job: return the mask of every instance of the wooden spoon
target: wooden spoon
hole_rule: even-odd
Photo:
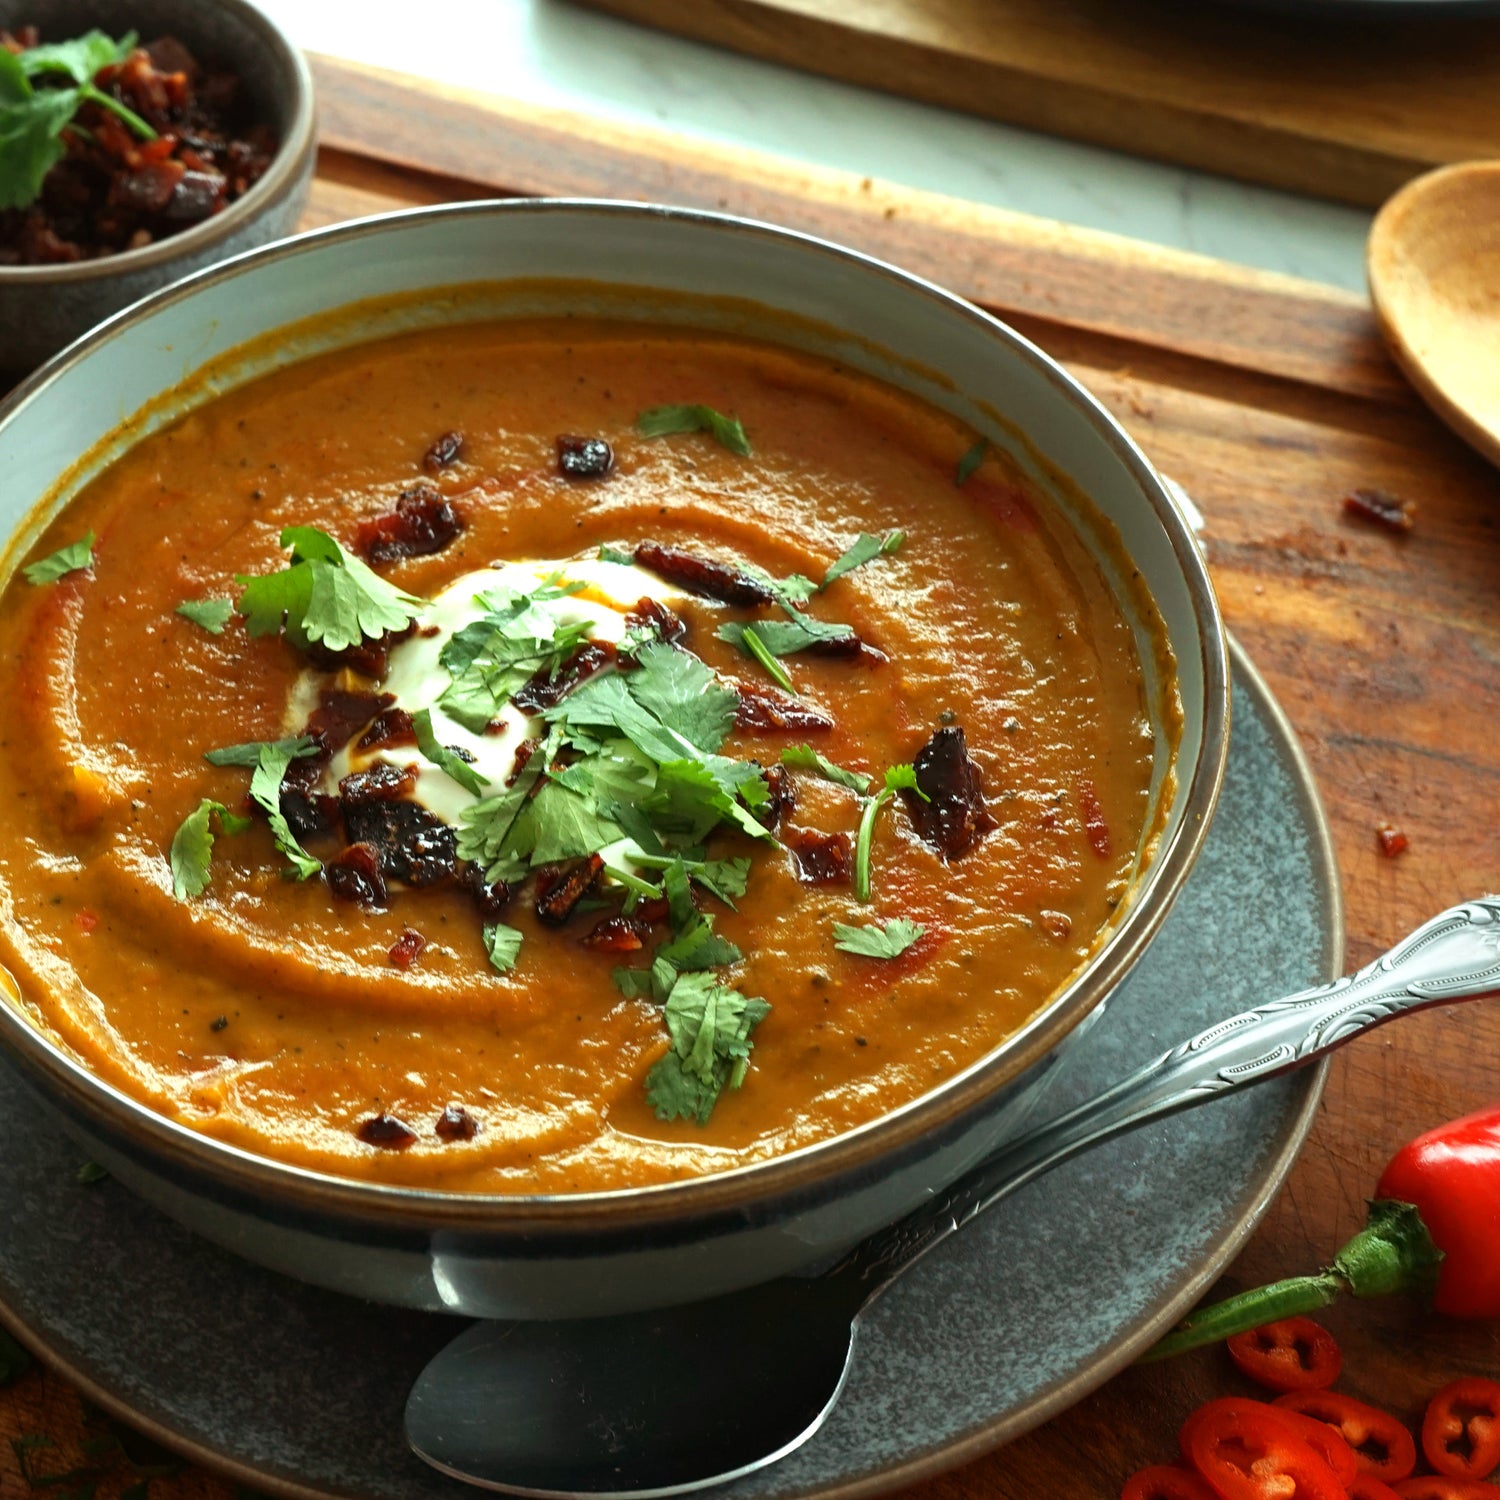
[[[1500,161],[1456,164],[1425,174],[1400,189],[1377,213],[1367,242],[1366,269],[1374,308],[1388,346],[1416,390],[1458,435],[1495,463],[1500,465]]]

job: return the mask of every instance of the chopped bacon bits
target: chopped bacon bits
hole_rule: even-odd
[[[687,633],[687,626],[673,611],[663,604],[648,597],[643,597],[637,603],[633,611],[625,616],[626,627],[650,628],[662,642],[674,643],[682,639]]]
[[[357,842],[350,845],[333,860],[325,863],[324,874],[330,890],[337,898],[368,907],[385,907],[388,903],[388,893],[376,850],[370,844]]]
[[[1413,527],[1416,507],[1411,501],[1380,489],[1358,488],[1345,495],[1342,503],[1345,513],[1397,533],[1408,533]]]
[[[539,878],[535,909],[538,919],[547,925],[559,927],[568,921],[580,901],[592,891],[604,869],[603,857],[597,853],[570,867],[558,870]]]
[[[320,695],[320,705],[310,717],[304,732],[313,737],[321,751],[330,756],[348,744],[358,730],[396,701],[391,694],[325,690]]]
[[[848,635],[810,641],[802,650],[803,655],[844,660],[858,660],[867,666],[879,665],[888,661],[887,654],[852,632]]]
[[[340,793],[345,809],[374,802],[395,800],[410,795],[415,786],[416,774],[412,767],[378,761],[365,770],[349,774],[339,783]]]
[[[1394,825],[1387,823],[1378,826],[1376,830],[1377,844],[1380,851],[1386,858],[1395,858],[1409,848],[1409,837],[1399,828]]]
[[[471,1140],[477,1135],[479,1128],[477,1121],[462,1106],[455,1104],[449,1104],[438,1118],[435,1127],[435,1132],[438,1138],[446,1142],[466,1141]]]
[[[413,627],[409,626],[404,630],[387,632],[377,638],[367,638],[341,651],[330,651],[320,642],[311,643],[306,652],[308,660],[321,671],[333,672],[347,668],[371,679],[382,679],[387,671],[389,652],[413,633]]]
[[[417,1138],[415,1132],[397,1117],[382,1112],[362,1122],[356,1130],[357,1137],[364,1143],[373,1147],[398,1151],[407,1149]]]
[[[968,755],[963,728],[957,725],[937,729],[913,761],[917,784],[926,799],[909,788],[900,792],[918,835],[949,859],[964,854],[976,841],[996,826],[983,801],[981,771]]]
[[[1104,817],[1094,785],[1090,779],[1084,778],[1078,783],[1077,794],[1087,839],[1094,853],[1101,859],[1107,859],[1111,852],[1111,838],[1108,825]]]
[[[352,843],[370,844],[377,856],[381,874],[387,880],[398,880],[417,887],[433,885],[457,872],[456,832],[418,804],[404,800],[386,800],[378,797],[364,802],[344,798],[343,815],[346,833]]]
[[[377,714],[357,743],[358,748],[367,749],[385,745],[415,745],[417,741],[415,725],[410,712],[398,707],[384,708]]]
[[[819,710],[804,702],[773,693],[736,684],[739,700],[736,711],[735,726],[742,731],[785,730],[799,732],[825,731],[834,727],[834,721]]]
[[[423,456],[423,466],[430,472],[436,474],[458,462],[462,458],[465,442],[463,435],[456,431],[450,431],[443,434],[434,441]]]
[[[607,643],[589,642],[581,647],[553,673],[539,672],[514,694],[512,701],[516,707],[527,713],[538,713],[553,706],[574,689],[612,663],[616,654],[613,646]]]
[[[781,836],[782,842],[793,852],[798,868],[798,878],[805,884],[848,883],[852,868],[852,845],[848,834],[843,832],[828,834],[802,828],[784,828]]]
[[[582,940],[583,945],[595,950],[610,953],[626,953],[638,951],[643,948],[650,931],[649,923],[619,914],[603,918]]]
[[[246,95],[237,76],[203,69],[179,42],[167,37],[133,50],[123,62],[97,71],[96,87],[140,114],[158,133],[154,140],[142,140],[111,111],[94,101],[85,101],[61,137],[63,156],[47,172],[38,199],[24,207],[0,209],[0,266],[73,263],[144,247],[216,214],[245,193],[268,168],[278,146],[272,130],[249,121]],[[14,35],[0,28],[0,47],[21,51],[31,30],[21,27]]]
[[[766,828],[774,830],[780,821],[793,813],[796,805],[796,782],[785,766],[777,764],[766,770],[763,775],[769,790],[769,798],[758,814],[758,819]]]
[[[564,434],[555,438],[558,471],[569,480],[599,479],[607,476],[613,469],[614,457],[610,444],[603,439]]]
[[[293,759],[285,774],[279,798],[281,812],[294,836],[301,841],[330,831],[337,822],[339,810],[337,799],[318,790],[318,784],[327,761],[326,753]]]
[[[634,560],[640,565],[693,594],[737,606],[774,603],[775,595],[766,583],[727,563],[654,542],[641,542],[634,550]]]
[[[494,922],[500,919],[513,894],[511,889],[504,881],[486,882],[484,866],[471,862],[464,865],[459,879],[473,897],[481,918],[486,922]]]
[[[373,564],[435,554],[446,547],[464,531],[464,523],[449,501],[437,490],[424,483],[405,492],[399,497],[394,511],[361,522],[356,535],[356,546],[367,561]]]
[[[423,935],[414,929],[406,928],[387,953],[391,965],[402,970],[408,970],[426,948],[428,942]]]

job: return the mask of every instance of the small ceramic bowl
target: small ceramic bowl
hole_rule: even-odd
[[[0,0],[0,30],[35,24],[44,41],[62,41],[97,27],[115,38],[133,30],[144,42],[171,34],[199,58],[239,74],[257,117],[272,126],[281,145],[262,180],[223,212],[154,244],[89,261],[47,266],[0,266],[0,385],[23,374],[109,316],[175,279],[292,232],[306,200],[315,160],[312,79],[305,60],[284,34],[247,0]]]
[[[1002,448],[1075,525],[1136,630],[1151,703],[1172,683],[1177,707],[1155,715],[1157,771],[1150,798],[1160,839],[1094,956],[1038,1014],[987,1055],[913,1102],[855,1130],[786,1155],[713,1175],[634,1189],[566,1195],[473,1195],[339,1179],[253,1155],[154,1113],[87,1070],[33,1025],[22,994],[0,992],[0,1063],[12,1062],[59,1110],[92,1159],[169,1214],[240,1253],[306,1280],[385,1302],[482,1316],[547,1317],[599,1314],[700,1298],[817,1264],[924,1201],[1014,1133],[1069,1041],[1082,1033],[1160,925],[1205,836],[1228,753],[1226,639],[1200,548],[1162,480],[1102,406],[1032,344],[974,307],[893,267],[801,234],[716,215],[626,203],[514,202],[453,205],[338,226],[253,252],[161,293],[96,332],[0,403],[0,528],[12,566],[53,512],[122,446],[222,389],[323,349],[469,317],[629,311],[631,318],[710,331],[742,331],[842,361],[947,410]],[[1163,632],[1177,664],[1173,672],[1156,650]],[[207,383],[181,385],[196,369],[209,371]]]

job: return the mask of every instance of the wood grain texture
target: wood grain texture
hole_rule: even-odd
[[[1003,121],[1351,204],[1375,206],[1410,176],[1447,162],[1500,154],[1500,113],[1493,106],[1493,82],[1500,63],[1500,20],[1419,17],[1308,19],[1221,6],[1114,0],[581,0],[594,8],[791,66]]]
[[[863,247],[901,261],[908,253],[945,283],[972,291],[992,253],[1011,269],[987,289],[1109,406],[1155,461],[1191,490],[1208,516],[1207,552],[1227,617],[1286,709],[1312,761],[1333,824],[1346,892],[1350,965],[1365,961],[1443,905],[1500,886],[1500,478],[1406,394],[1384,359],[1367,309],[1347,297],[1100,237],[883,189],[656,137],[634,142],[577,121],[485,106],[325,64],[318,71],[329,144],[322,157],[308,222],[494,191],[609,191],[774,210],[800,227],[847,228]],[[1317,1266],[1361,1223],[1364,1197],[1389,1154],[1410,1135],[1500,1096],[1500,1002],[1414,1016],[1340,1051],[1307,1150],[1223,1283],[1225,1291]],[[903,1491],[911,1500],[1103,1500],[1139,1465],[1171,1458],[1182,1417],[1210,1396],[1250,1391],[1218,1349],[1118,1375],[1067,1413],[994,1454]],[[1342,1387],[1414,1420],[1437,1386],[1464,1371],[1500,1378],[1500,1324],[1459,1324],[1398,1302],[1335,1307],[1326,1317],[1347,1353]],[[0,1435],[48,1429],[73,1453],[87,1434],[74,1394],[59,1379],[36,1372],[0,1395]],[[1355,486],[1381,486],[1418,504],[1415,530],[1400,538],[1345,518],[1340,497]],[[153,1481],[150,1500],[231,1500],[231,1487],[197,1470]],[[1407,830],[1411,850],[1393,861],[1377,854],[1374,828],[1388,819]],[[0,1498],[24,1493],[10,1454],[0,1450]],[[395,142],[384,125],[401,113],[412,128]],[[1220,353],[1191,330],[1206,321]],[[99,1488],[99,1500],[114,1500],[119,1480]]]

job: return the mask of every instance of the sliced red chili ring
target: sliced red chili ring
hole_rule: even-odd
[[[1416,1443],[1404,1425],[1388,1413],[1341,1393],[1322,1390],[1293,1391],[1277,1397],[1273,1403],[1276,1407],[1295,1411],[1327,1423],[1336,1429],[1354,1452],[1360,1471],[1390,1484],[1411,1474],[1416,1462]]]
[[[1122,1489],[1120,1500],[1216,1500],[1214,1493],[1200,1475],[1193,1471],[1176,1465],[1157,1464],[1141,1469],[1127,1479]]]
[[[1429,1403],[1421,1429],[1422,1448],[1430,1464],[1443,1475],[1472,1480],[1483,1480],[1500,1465],[1500,1383],[1480,1377],[1465,1377],[1438,1390]]]
[[[1225,1398],[1207,1403],[1189,1416],[1179,1436],[1183,1455],[1222,1500],[1347,1500],[1347,1491],[1335,1472],[1274,1406],[1243,1398]]]
[[[1341,1371],[1342,1357],[1338,1344],[1328,1331],[1308,1317],[1294,1316],[1227,1338],[1226,1349],[1238,1368],[1253,1381],[1278,1392],[1330,1386]]]
[[[1391,1487],[1400,1500],[1494,1500],[1496,1488],[1486,1483],[1443,1475],[1425,1475],[1405,1478]]]
[[[1298,1433],[1336,1473],[1341,1483],[1347,1487],[1359,1473],[1358,1460],[1350,1446],[1338,1430],[1327,1423],[1284,1408],[1282,1415],[1284,1419],[1292,1422]]]
[[[1397,1491],[1372,1475],[1361,1473],[1348,1485],[1349,1500],[1400,1500]]]

